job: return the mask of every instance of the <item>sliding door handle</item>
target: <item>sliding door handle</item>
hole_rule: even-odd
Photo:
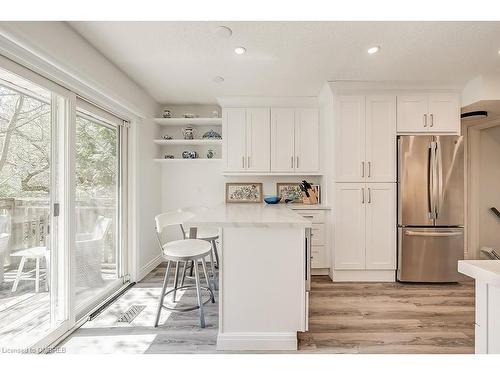
[[[368,188],[368,203],[371,203],[371,188]]]
[[[434,118],[432,112],[430,115],[430,127],[433,127],[434,123],[433,118]]]
[[[363,160],[361,163],[361,177],[363,177],[364,179],[365,175],[365,163]]]
[[[361,191],[362,195],[361,193],[362,200],[362,204],[366,203],[365,202],[365,197],[364,190],[366,189],[362,188],[361,187]]]
[[[422,126],[427,127],[427,114],[425,114],[423,115],[423,119],[424,125]]]

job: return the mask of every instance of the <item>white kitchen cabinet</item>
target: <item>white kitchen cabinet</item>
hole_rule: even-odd
[[[295,111],[295,172],[314,172],[319,170],[319,127],[318,110],[315,108],[297,108]]]
[[[270,112],[269,108],[248,108],[246,118],[247,118],[246,129],[246,151],[247,157],[246,170],[253,172],[270,172]]]
[[[223,116],[223,145],[225,150],[224,154],[225,162],[225,168],[228,170],[235,171],[244,170],[246,165],[246,122],[247,114],[245,108],[230,108],[224,109]]]
[[[223,151],[226,171],[237,172],[269,172],[270,168],[270,112],[269,108],[225,108],[223,112]]]
[[[424,94],[399,95],[397,99],[397,129],[398,133],[447,133],[460,134],[460,99],[458,94],[454,93],[422,93]]]
[[[365,215],[366,208],[365,201],[365,183],[337,183],[335,187],[335,209],[334,213],[335,219],[334,250],[334,268],[342,270],[349,269],[365,269]]]
[[[316,270],[321,269],[327,269],[331,267],[328,236],[327,221],[327,217],[324,210],[310,209],[302,209],[300,210],[294,210],[299,214],[312,222],[311,253],[311,268]]]
[[[276,172],[293,172],[295,164],[295,108],[271,108],[271,171]]]
[[[370,183],[366,185],[366,219],[365,223],[366,233],[366,269],[386,270],[394,270],[396,267],[396,183]]]
[[[368,96],[339,96],[336,101],[335,144],[335,182],[396,182],[396,97],[391,95],[370,95]]]
[[[365,159],[366,155],[365,138],[365,96],[339,96],[336,101],[335,120],[335,180],[338,182],[363,182],[365,179]]]
[[[429,95],[429,132],[441,132],[460,133],[460,100],[458,95],[454,94],[443,94],[438,93]]]
[[[271,172],[291,172],[298,173],[317,172],[319,169],[319,129],[318,110],[315,108],[272,108],[271,113]]]
[[[365,174],[367,182],[396,182],[396,153],[396,98],[393,96],[381,95],[379,96],[366,96],[366,172]]]
[[[335,187],[335,201],[334,270],[396,270],[396,183],[337,183]]]

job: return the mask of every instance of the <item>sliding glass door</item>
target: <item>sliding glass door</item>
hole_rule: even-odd
[[[125,247],[122,230],[124,207],[122,203],[122,170],[124,166],[121,145],[125,128],[122,121],[108,113],[83,101],[79,101],[76,116],[75,166],[76,178],[75,194],[76,238],[74,269],[77,318],[88,312],[122,285],[126,271],[126,262],[123,262]]]
[[[0,352],[19,352],[29,348],[35,352],[55,341],[101,304],[128,281],[127,233],[125,229],[127,222],[127,122],[79,98],[72,92],[0,56]]]
[[[65,264],[68,260],[67,254],[60,242],[59,204],[60,198],[60,176],[59,149],[62,139],[59,133],[64,122],[64,113],[67,107],[67,98],[59,94],[65,90],[54,91],[10,71],[0,68],[0,347],[2,351],[15,352],[34,345],[65,325],[68,321],[67,297],[69,289]]]

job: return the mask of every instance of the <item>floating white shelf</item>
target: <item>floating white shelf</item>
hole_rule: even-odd
[[[202,163],[206,163],[219,162],[223,159],[214,158],[212,159],[205,158],[187,159],[181,158],[171,159],[157,158],[159,159],[154,159],[154,161],[164,163],[185,163],[189,162]]]
[[[164,126],[177,126],[190,125],[209,126],[222,125],[222,118],[154,118],[154,122],[159,125]]]
[[[179,139],[166,140],[162,139],[156,139],[155,138],[154,143],[161,145],[215,145],[222,144],[222,140],[220,139],[195,139],[191,140]]]

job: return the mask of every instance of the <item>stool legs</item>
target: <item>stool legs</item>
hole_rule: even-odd
[[[169,272],[170,266],[170,261],[168,261],[163,284],[162,288],[159,302],[157,312],[156,318],[155,322],[154,327],[158,327],[159,319],[160,319],[161,311],[163,304],[166,289],[168,281]]]
[[[205,328],[204,309],[202,301],[202,297],[200,285],[199,271],[197,262],[194,262],[194,270],[196,286],[197,293],[197,297],[200,313],[200,322],[201,328]]]
[[[176,302],[176,294],[178,285],[179,261],[177,261],[176,264],[174,279],[174,289],[172,297],[172,301],[175,302]]]
[[[216,290],[218,289],[216,285],[216,277],[215,270],[214,259],[213,252],[211,252],[210,255],[211,270],[212,274],[212,280],[214,290]]]
[[[219,257],[217,249],[216,241],[214,240],[211,241],[212,245],[213,252],[214,254],[216,259],[216,263],[215,268],[219,269]]]
[[[12,292],[15,292],[17,289],[22,273],[26,259],[27,258],[23,256],[21,259],[17,272],[15,280],[12,288]]]
[[[205,278],[207,282],[208,288],[213,290],[210,282],[210,278],[208,276],[206,262],[204,258],[202,258],[202,264]],[[215,300],[213,292],[211,294],[211,302],[214,303],[215,303]]]

